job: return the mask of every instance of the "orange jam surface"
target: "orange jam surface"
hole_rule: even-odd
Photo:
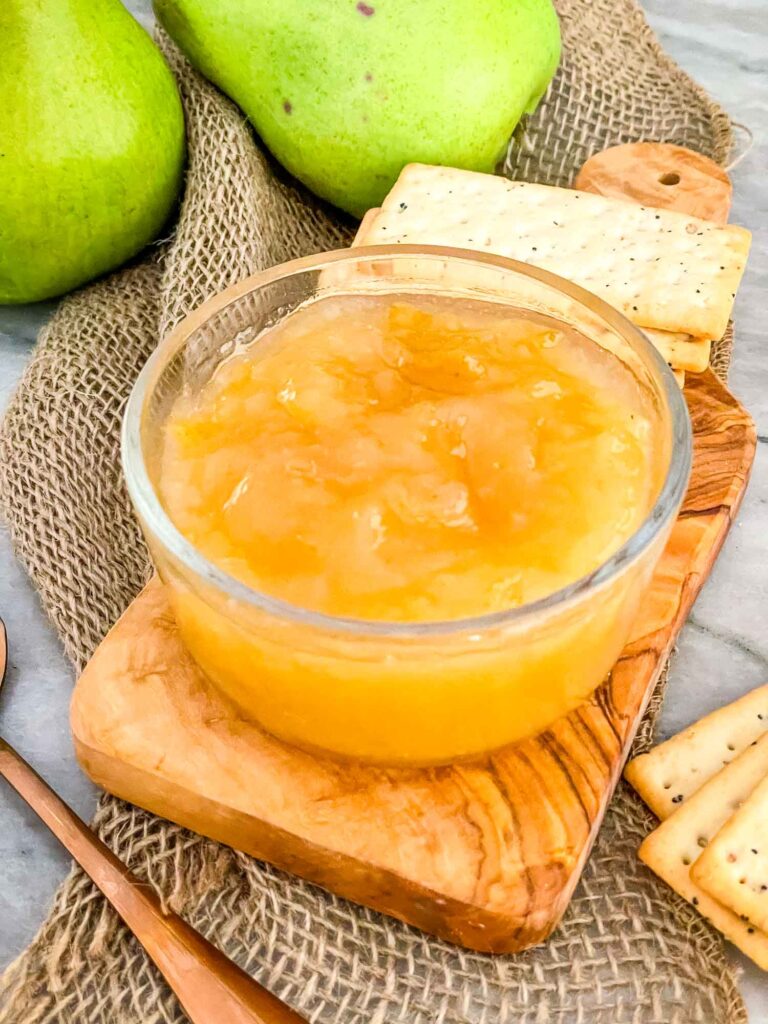
[[[245,350],[231,356],[197,395],[179,397],[167,422],[160,476],[161,499],[177,527],[212,561],[250,586],[302,607],[361,619],[410,621],[452,619],[511,608],[545,596],[590,572],[617,550],[647,515],[659,483],[652,465],[650,414],[638,383],[617,358],[579,334],[543,317],[487,302],[369,295],[329,297],[301,309]]]

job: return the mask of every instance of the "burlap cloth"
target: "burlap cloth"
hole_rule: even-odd
[[[565,921],[546,945],[515,957],[488,957],[452,947],[108,797],[102,799],[93,827],[140,876],[150,879],[166,901],[279,995],[314,1020],[338,1024],[513,1024],[693,1024],[735,1024],[747,1018],[719,938],[698,916],[639,864],[635,852],[652,819],[635,798],[623,787],[614,800]],[[165,43],[185,100],[190,158],[186,192],[175,234],[142,262],[67,299],[45,328],[2,429],[0,491],[13,541],[77,670],[147,577],[147,557],[121,483],[117,429],[131,383],[159,336],[202,300],[258,268],[346,243],[352,230],[289,183],[278,180],[238,111],[188,68]],[[661,51],[633,0],[559,0],[565,39],[564,63],[545,102],[511,148],[505,170],[514,176],[567,185],[585,158],[609,144],[638,139],[669,140],[725,160],[731,143],[728,118]],[[147,1024],[182,1021],[185,1017],[157,973],[81,871],[73,869],[35,941],[5,974],[0,1019],[3,1024]],[[658,691],[638,742],[647,745],[662,694]]]

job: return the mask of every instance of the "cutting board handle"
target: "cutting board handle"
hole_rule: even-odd
[[[727,223],[732,197],[732,185],[726,172],[709,158],[686,148],[666,143],[640,142],[611,147],[593,156],[585,162],[574,182],[574,188],[614,198],[627,199],[649,206],[674,210],[721,224]]]

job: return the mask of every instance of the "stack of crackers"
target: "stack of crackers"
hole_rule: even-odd
[[[624,775],[662,823],[640,846],[639,857],[731,941],[762,968],[768,970],[768,684],[752,691],[741,699],[701,719],[698,723],[628,763]]]
[[[428,244],[479,250],[511,258],[553,272],[595,293],[644,330],[683,383],[685,371],[701,372],[708,366],[712,341],[724,335],[749,248],[751,234],[743,228],[704,221],[689,215],[580,191],[507,180],[502,177],[437,166],[414,164],[405,167],[380,209],[370,210],[361,223],[355,245]]]

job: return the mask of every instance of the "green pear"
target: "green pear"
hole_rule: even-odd
[[[174,78],[149,36],[117,0],[0,0],[0,304],[26,302],[57,296],[121,264],[156,237],[172,209],[181,184],[184,159],[184,121]]]
[[[557,67],[560,51],[559,24],[550,0],[172,0],[153,0],[157,17],[197,68],[239,104],[276,158],[317,194],[357,216],[380,202],[405,164],[414,161],[443,164],[489,172],[493,171],[520,117],[534,110]]]

